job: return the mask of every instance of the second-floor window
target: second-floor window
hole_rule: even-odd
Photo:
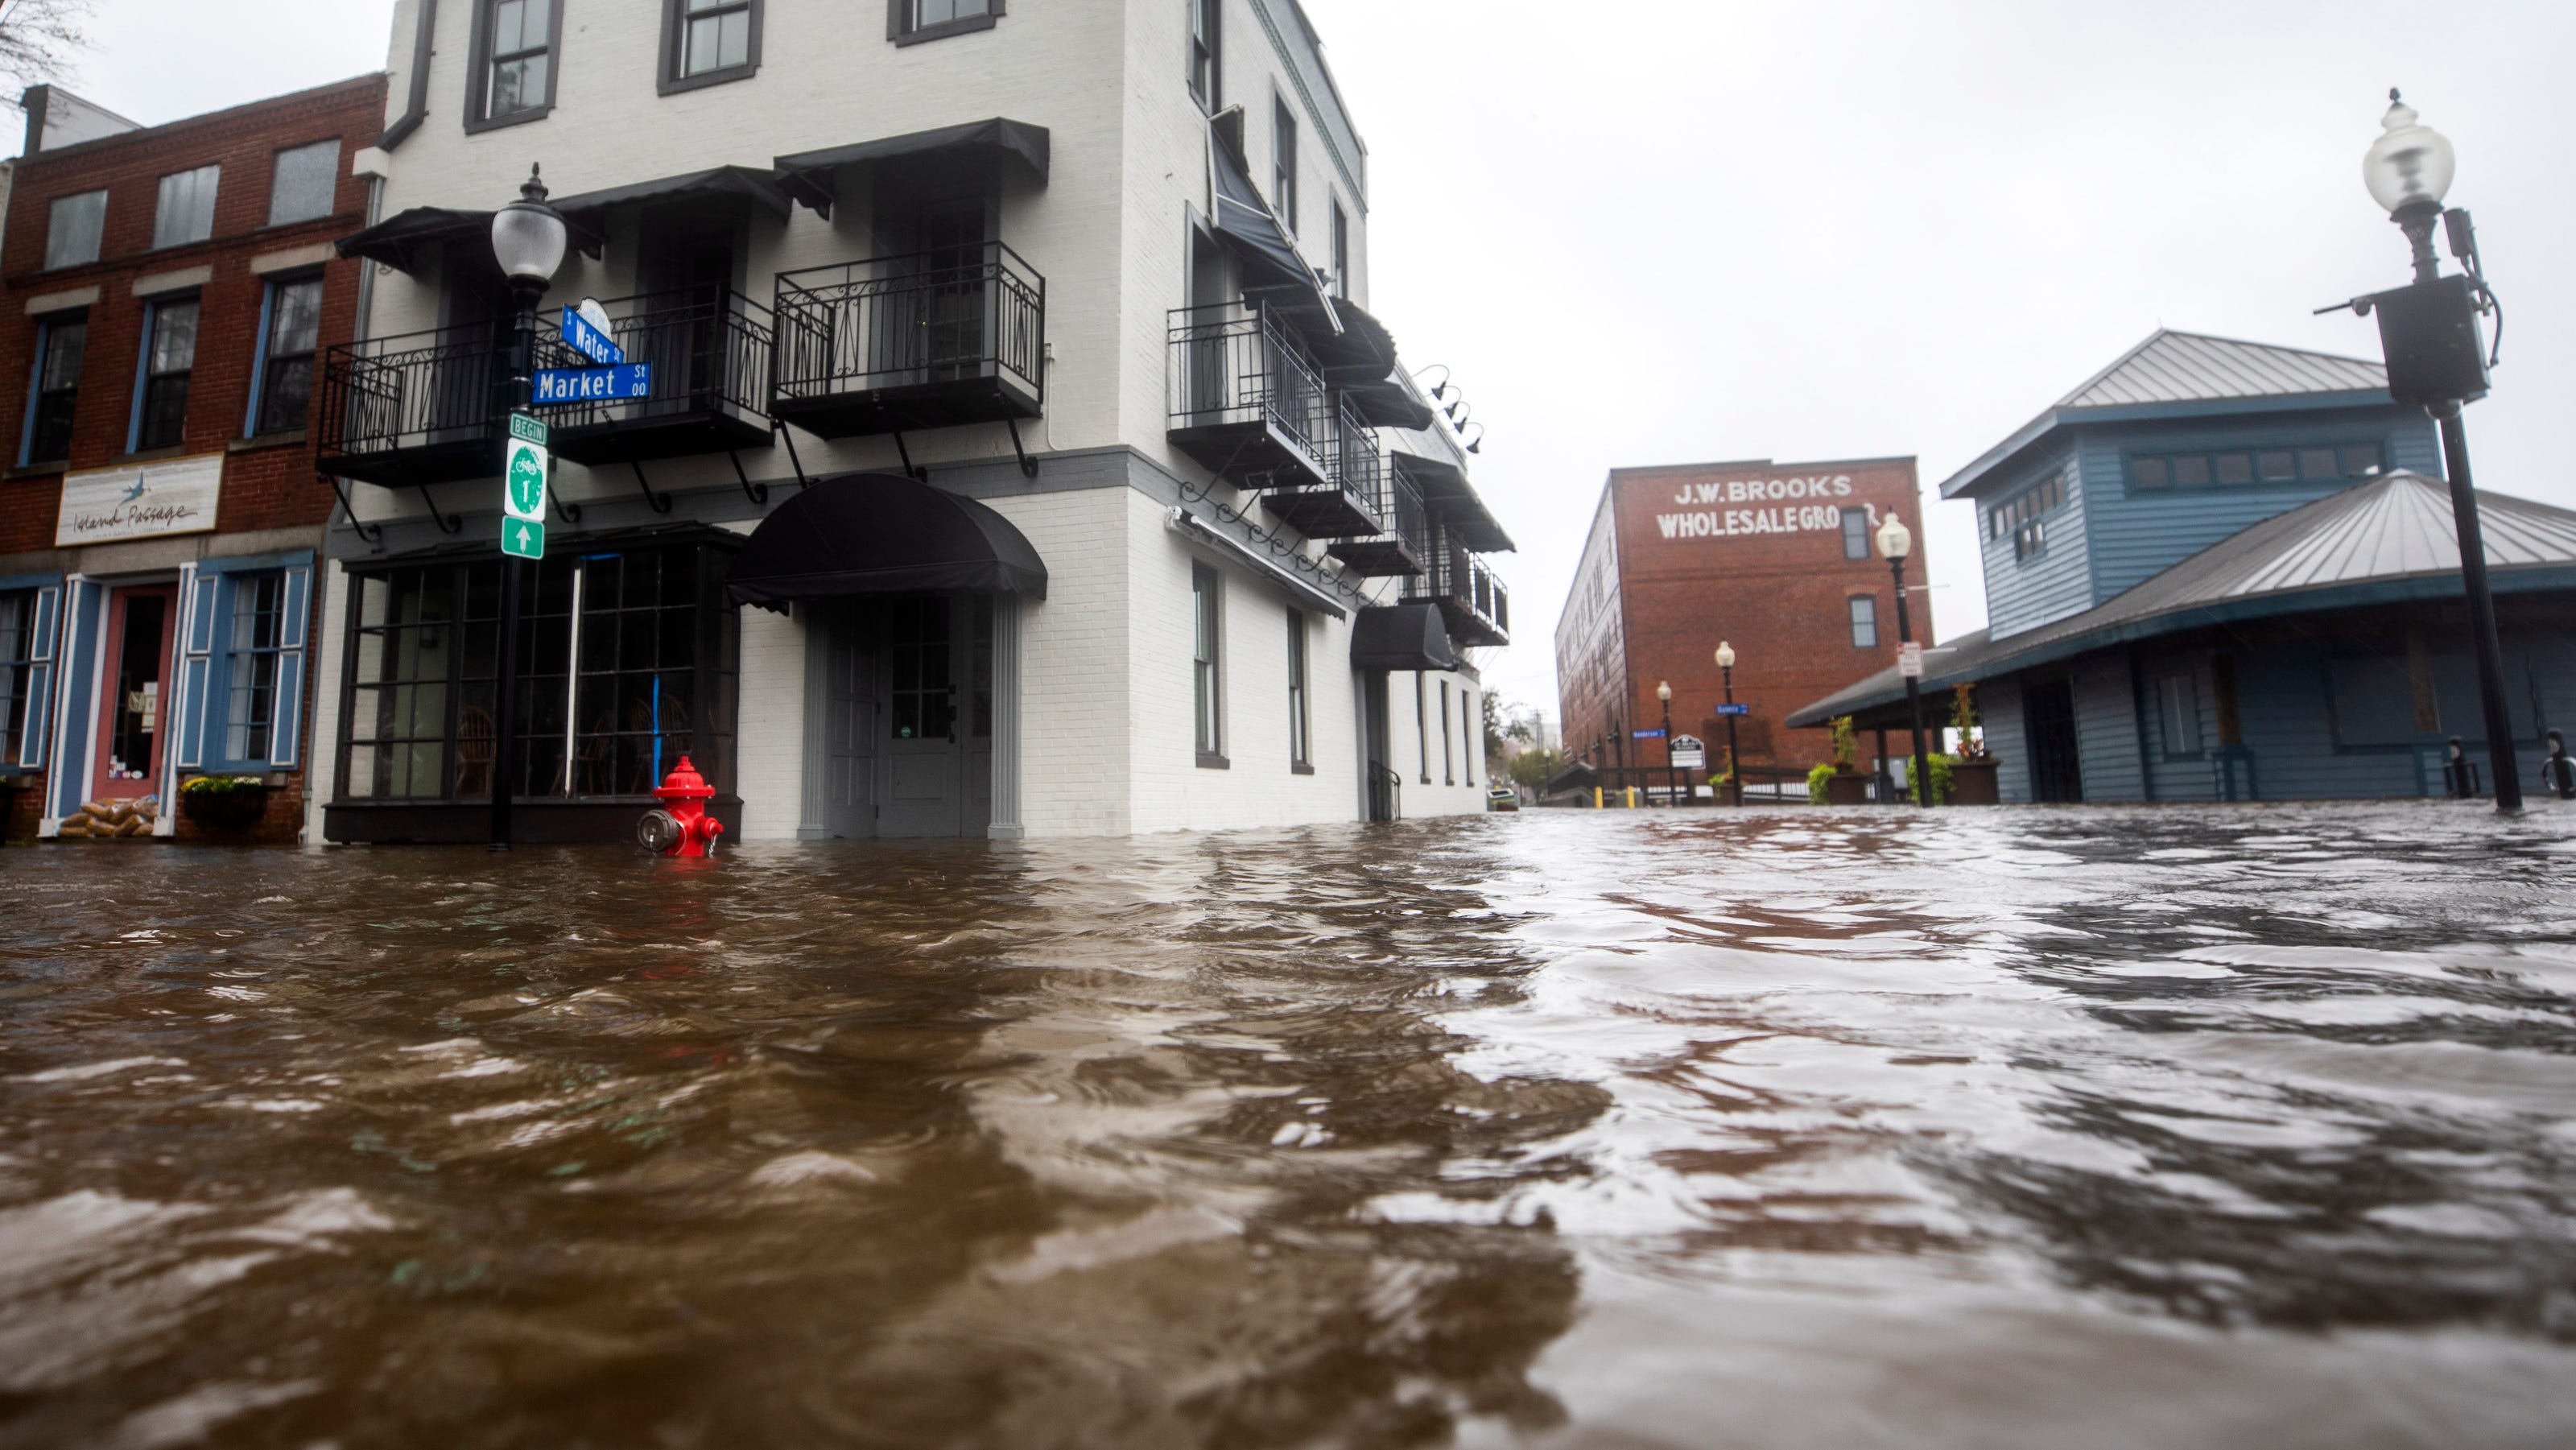
[[[33,400],[20,455],[20,464],[63,462],[68,459],[86,342],[86,315],[69,315],[42,320],[39,325]]]
[[[1843,556],[1847,561],[1867,560],[1870,555],[1869,519],[1865,509],[1845,508],[1841,513]]]
[[[272,434],[304,429],[309,413],[324,283],[319,275],[272,282],[269,289],[252,428],[254,434]]]
[[[1284,101],[1274,101],[1274,171],[1272,201],[1281,221],[1293,232],[1298,229],[1296,184],[1297,170],[1297,131],[1294,119]]]
[[[336,138],[276,152],[267,225],[272,227],[329,216],[334,208],[341,142]]]
[[[1878,644],[1878,629],[1875,597],[1863,595],[1850,597],[1847,603],[1853,647],[1857,649],[1875,649]]]
[[[212,235],[215,203],[220,177],[220,167],[211,165],[168,175],[160,178],[152,245],[156,250],[206,241]]]
[[[950,34],[990,28],[1004,10],[1004,0],[889,0],[889,34],[897,43],[933,39]]]
[[[2027,488],[1990,510],[1987,516],[1990,540],[1999,541],[2009,537],[2013,540],[2016,559],[2025,561],[2045,553],[2047,540],[2046,516],[2066,502],[2063,475],[2053,475],[2037,485]]]
[[[99,260],[108,191],[97,190],[59,198],[51,202],[45,260],[46,270],[85,265]]]
[[[489,0],[480,120],[499,121],[532,112],[542,112],[551,102],[553,94],[552,55],[555,16],[553,0]]]
[[[2372,477],[2384,468],[2384,453],[2380,443],[2363,443],[2254,450],[2235,450],[2140,456],[2129,461],[2132,492],[2157,493],[2175,489],[2325,482]]]
[[[1219,17],[1221,0],[1189,0],[1191,25],[1189,78],[1191,93],[1203,109],[1211,113],[1218,109],[1220,92]]]
[[[179,447],[183,442],[188,400],[196,352],[200,307],[196,298],[157,302],[149,308],[142,388],[137,399],[131,437],[131,450],[140,452]]]
[[[1347,300],[1350,294],[1350,242],[1348,216],[1336,198],[1331,207],[1331,261],[1334,295]]]
[[[680,8],[677,79],[699,78],[746,67],[752,62],[753,0],[676,0]]]

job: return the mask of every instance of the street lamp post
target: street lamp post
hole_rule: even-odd
[[[536,309],[565,258],[569,231],[562,216],[546,204],[547,190],[534,166],[519,198],[494,214],[490,234],[495,258],[508,281],[516,307],[516,328],[511,359],[512,408],[523,412],[532,408]],[[493,757],[489,822],[490,850],[503,853],[511,849],[514,771],[517,742],[517,655],[523,585],[523,560],[506,555],[502,562],[501,614],[494,707]]]
[[[1877,546],[1890,563],[1895,589],[1896,611],[1901,646],[1912,642],[1904,563],[1911,551],[1912,535],[1902,520],[1892,509],[1876,534]],[[1912,757],[1909,763],[1909,780],[1917,806],[1927,808],[1933,805],[1919,676],[1909,673],[1904,678],[1911,727]]]
[[[1741,769],[1737,754],[1737,732],[1736,717],[1730,708],[1726,716],[1727,740],[1727,769],[1732,806],[1739,808],[1742,804]],[[1729,642],[1722,641],[1715,653],[1715,660],[1721,671],[1724,703],[1730,707],[1734,705],[1732,690],[1732,673],[1737,657]]]
[[[2365,185],[2410,241],[2415,282],[2410,287],[2355,300],[2357,312],[2377,307],[2393,398],[2423,405],[2439,426],[2454,515],[2497,810],[2516,813],[2523,805],[2497,624],[2462,418],[2464,404],[2485,395],[2487,384],[2475,317],[2492,306],[2467,212],[2442,205],[2455,173],[2455,154],[2448,140],[2419,120],[2392,88],[2382,132],[2363,158]],[[2450,248],[2466,276],[2443,279],[2432,240],[2436,222],[2444,223]]]
[[[1678,790],[1678,778],[1673,760],[1673,741],[1670,710],[1672,691],[1668,681],[1659,683],[1657,694],[1661,707],[1663,739],[1667,758],[1667,790],[1670,804],[1677,807],[1683,803]]]

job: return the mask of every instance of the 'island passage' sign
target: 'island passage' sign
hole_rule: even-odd
[[[56,548],[213,530],[225,457],[219,454],[125,468],[69,473],[63,480],[55,544]]]
[[[535,374],[533,401],[540,406],[557,406],[580,403],[638,400],[650,397],[651,363],[584,369],[544,369]]]

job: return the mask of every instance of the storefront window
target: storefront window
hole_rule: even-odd
[[[35,639],[36,594],[33,590],[0,591],[0,765],[16,764],[22,757],[29,706]]]
[[[505,774],[517,799],[647,796],[685,753],[718,789],[730,789],[737,613],[721,595],[725,553],[714,546],[685,546],[554,556],[528,569],[524,581],[518,649],[517,748]],[[488,800],[494,771],[500,565],[498,560],[397,569],[359,577],[352,621],[343,794],[353,800]]]

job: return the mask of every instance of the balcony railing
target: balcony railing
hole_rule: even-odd
[[[651,395],[645,399],[595,401],[547,408],[555,453],[578,462],[601,464],[756,446],[766,441],[774,335],[768,309],[728,289],[706,288],[641,295],[603,304],[627,363],[652,365]],[[539,367],[580,368],[596,365],[561,341],[559,312],[544,319],[536,344]]]
[[[1404,598],[1432,602],[1440,608],[1454,640],[1464,646],[1501,646],[1509,643],[1509,592],[1497,575],[1463,546],[1443,537],[1433,551],[1429,569],[1420,577],[1407,580]]]
[[[1039,417],[1043,408],[1045,359],[1045,281],[1009,248],[997,242],[784,273],[777,278],[774,413],[824,436],[840,437]]]
[[[1216,471],[1223,480],[1252,487],[1320,488],[1335,477],[1333,446],[1334,418],[1323,379],[1291,327],[1266,309],[1229,304],[1174,310],[1169,318],[1169,431],[1175,445]]]
[[[1329,552],[1363,576],[1410,576],[1422,574],[1432,556],[1428,520],[1422,497],[1411,480],[1381,457],[1369,502],[1370,510],[1383,526],[1378,533],[1336,540],[1329,545]]]
[[[385,484],[432,483],[491,475],[497,468],[496,429],[507,400],[509,334],[487,323],[377,338],[332,347],[325,356],[318,423],[320,465],[328,472]]]

